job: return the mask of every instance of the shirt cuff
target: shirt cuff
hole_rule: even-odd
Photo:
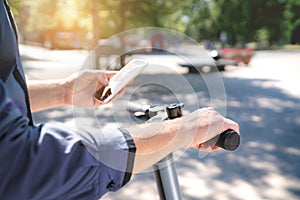
[[[136,147],[132,138],[128,131],[122,128],[120,128],[118,129],[122,132],[128,146],[128,152],[129,150],[127,161],[127,165],[123,182],[122,186],[124,186],[130,179],[132,174],[134,162],[136,150]]]
[[[79,131],[79,134],[82,142],[90,153],[100,162],[107,167],[111,169],[123,172],[124,176],[122,180],[121,186],[123,186],[130,180],[132,173],[134,162],[135,157],[136,147],[132,138],[128,131],[122,128],[105,128],[101,130],[97,130]]]

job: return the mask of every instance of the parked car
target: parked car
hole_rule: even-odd
[[[253,50],[249,49],[229,48],[220,48],[222,49],[208,51],[210,52],[207,53],[213,58],[214,62],[209,61],[211,60],[193,58],[191,62],[178,63],[179,65],[183,67],[187,67],[189,69],[189,73],[193,73],[195,72],[202,71],[208,67],[212,68],[212,67],[216,66],[219,71],[224,71],[226,66],[230,65],[233,66],[238,66],[241,64],[248,65],[253,55]]]
[[[246,65],[249,64],[250,61],[253,55],[253,50],[248,48],[222,48],[218,50],[220,54],[220,58],[228,60],[233,60],[237,62],[238,63],[242,63]]]

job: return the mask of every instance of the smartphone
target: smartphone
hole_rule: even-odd
[[[135,78],[136,78],[148,64],[148,62],[144,60],[140,59],[133,59],[127,64],[119,71],[109,80],[109,84],[103,89],[103,88],[98,90],[95,94],[95,98],[99,101],[103,103],[107,103],[108,102]]]

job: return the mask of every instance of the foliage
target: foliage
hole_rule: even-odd
[[[283,16],[284,20],[284,28],[286,29],[285,34],[286,38],[290,41],[287,42],[291,42],[294,43],[297,41],[300,43],[300,19],[300,1],[298,0],[286,0],[286,4],[285,4]]]
[[[298,0],[228,0],[133,0],[38,0],[35,1],[29,0],[18,1],[13,0],[8,0],[22,30],[34,32],[38,32],[54,30],[75,30],[87,33],[92,32],[95,39],[106,38],[112,35],[129,29],[148,26],[169,28],[186,34],[199,41],[208,39],[215,41],[220,40],[221,33],[226,33],[227,37],[227,43],[233,45],[243,45],[249,42],[263,40],[272,44],[295,42],[300,43],[299,34],[297,34],[300,30],[300,1]]]

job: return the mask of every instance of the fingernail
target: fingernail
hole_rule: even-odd
[[[104,73],[103,78],[103,83],[107,85],[109,82],[109,81],[106,75]]]

